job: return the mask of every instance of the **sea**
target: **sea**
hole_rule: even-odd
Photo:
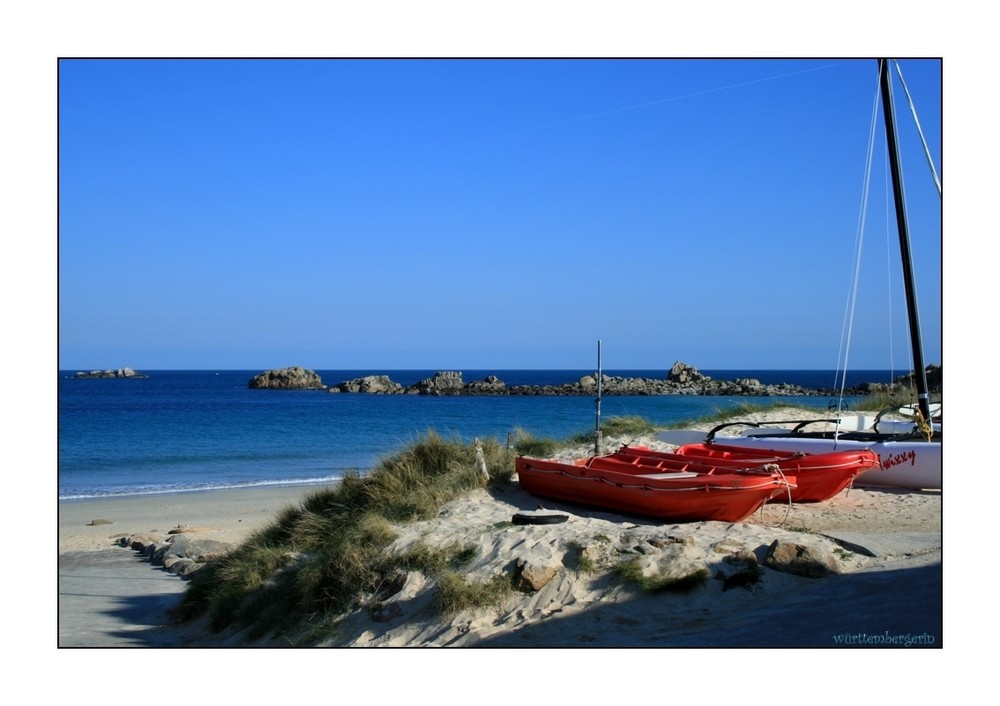
[[[141,371],[143,378],[75,378],[76,370],[60,371],[58,390],[58,492],[61,500],[273,485],[308,485],[334,482],[346,473],[364,472],[432,430],[450,441],[494,438],[504,445],[520,431],[544,438],[562,439],[594,429],[596,410],[595,398],[583,396],[464,396],[374,395],[313,391],[249,389],[248,381],[261,370],[179,371]],[[786,400],[827,410],[832,401],[829,397],[604,396],[599,407],[602,421],[617,416],[640,416],[659,426],[694,420],[742,403]],[[715,380],[755,378],[766,384],[790,383],[816,389],[836,387],[836,372],[818,370],[702,370]],[[494,374],[510,386],[574,383],[592,370],[463,370],[466,383]],[[405,387],[435,375],[435,370],[316,370],[327,386],[371,374],[384,374]],[[847,385],[891,380],[890,372],[863,370],[848,374]],[[606,375],[663,379],[667,371],[605,370]]]

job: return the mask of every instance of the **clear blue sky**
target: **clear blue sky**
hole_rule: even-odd
[[[377,368],[485,369],[594,367],[597,339],[602,339],[606,368],[666,368],[679,359],[701,368],[834,368],[837,364],[858,226],[866,151],[877,78],[874,60],[63,60],[59,65],[59,365],[69,370],[130,366],[137,369]],[[908,369],[910,362],[895,223],[887,219],[883,128],[880,121],[849,367]],[[899,85],[897,101],[926,362],[941,361],[941,207]],[[900,61],[937,169],[941,170],[941,65],[935,60]]]

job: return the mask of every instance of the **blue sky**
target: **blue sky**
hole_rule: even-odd
[[[439,369],[592,368],[599,338],[607,368],[666,368],[679,359],[701,368],[836,368],[857,236],[867,144],[877,80],[874,60],[793,60],[164,60],[65,60],[59,63],[59,364],[61,368],[252,369],[299,365],[314,368]],[[895,222],[888,218],[883,129],[879,121],[850,367],[907,369],[910,363]],[[941,205],[898,84],[897,104],[926,361],[941,361]],[[902,60],[901,65],[937,168],[941,171],[941,64],[934,60]]]

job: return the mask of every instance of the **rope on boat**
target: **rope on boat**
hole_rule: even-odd
[[[792,486],[785,476],[780,467],[776,464],[768,464],[765,468],[770,467],[779,474],[784,482],[788,498],[785,515],[779,523],[775,525],[769,525],[764,518],[764,508],[767,504],[767,501],[763,502],[760,508],[761,521],[765,526],[772,527],[782,527],[789,517],[792,506],[792,493],[791,495]]]
[[[917,407],[917,425],[920,433],[929,443],[933,436],[933,429],[929,420],[924,418],[924,416],[919,407]]]

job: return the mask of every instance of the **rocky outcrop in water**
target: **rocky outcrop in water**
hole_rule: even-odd
[[[422,380],[406,389],[407,393],[411,394],[432,395],[437,396],[463,394],[466,389],[461,372],[451,371],[437,372],[432,378]]]
[[[296,366],[274,370],[269,370],[255,376],[249,381],[248,386],[253,389],[286,389],[317,390],[326,389],[319,375],[313,371]]]
[[[898,376],[890,383],[881,383],[873,382],[863,383],[855,388],[855,393],[864,395],[885,394],[897,393],[903,390],[915,390],[916,383],[913,371],[906,374]],[[942,366],[932,364],[925,367],[925,373],[928,391],[939,394],[942,390]]]
[[[931,364],[925,367],[925,374],[928,390],[932,392],[940,392],[942,387],[942,369],[940,365]],[[893,383],[912,387],[915,383],[915,374],[911,371],[910,373],[896,377]]]
[[[393,381],[386,375],[373,375],[342,382],[329,388],[327,392],[336,393],[340,392],[357,393],[382,394],[393,394],[403,392],[403,386]]]
[[[381,394],[408,394],[432,396],[592,396],[597,393],[597,375],[585,375],[576,382],[557,385],[506,385],[503,380],[492,374],[480,380],[465,382],[461,371],[442,371],[405,388],[385,375],[366,377],[342,382],[330,388],[329,392],[355,392]],[[604,395],[638,396],[649,395],[794,396],[828,394],[828,391],[816,391],[789,384],[765,385],[754,379],[739,379],[731,381],[716,381],[689,365],[677,361],[664,379],[624,377],[601,375],[601,388]]]
[[[130,368],[127,367],[115,370],[110,369],[106,370],[94,370],[87,372],[77,372],[73,377],[79,379],[102,378],[121,378],[144,379],[149,377]]]
[[[250,381],[250,388],[291,389],[324,389],[332,393],[405,394],[431,396],[594,396],[597,391],[597,374],[585,375],[575,382],[556,385],[507,385],[494,374],[479,380],[465,382],[461,371],[443,371],[406,387],[390,379],[389,375],[373,375],[344,381],[327,388],[316,373],[297,367],[261,373]],[[764,397],[775,396],[830,396],[838,393],[830,389],[812,389],[788,383],[765,384],[755,378],[740,378],[732,380],[715,380],[687,364],[677,361],[663,378],[644,378],[601,375],[601,394],[612,396],[639,396],[672,395]],[[845,390],[847,395],[867,395],[886,390],[890,385],[875,383],[866,383]],[[928,381],[935,380],[940,390],[940,366],[929,366]],[[896,384],[909,377],[903,375]]]

